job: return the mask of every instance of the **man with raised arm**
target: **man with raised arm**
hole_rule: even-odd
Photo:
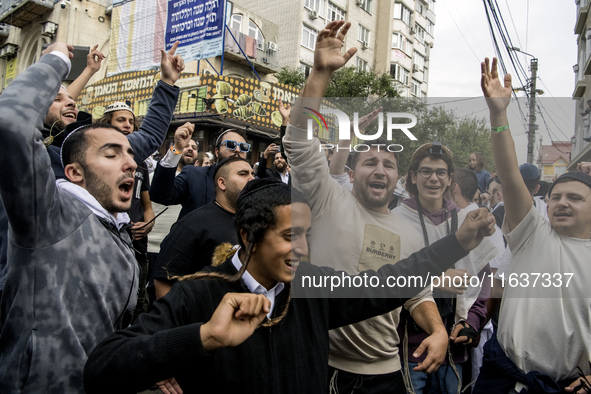
[[[357,153],[352,157],[351,174],[353,191],[343,188],[330,176],[325,154],[321,151],[319,139],[307,140],[307,118],[303,108],[318,110],[333,72],[345,65],[356,52],[356,48],[351,48],[343,54],[341,48],[351,24],[343,21],[330,22],[319,34],[314,55],[314,66],[291,113],[291,124],[287,127],[284,146],[292,167],[292,185],[306,194],[312,210],[311,261],[356,274],[366,269],[378,269],[386,264],[393,264],[423,247],[421,237],[408,222],[388,210],[388,203],[398,181],[398,159],[395,153],[373,148],[367,152]],[[400,314],[400,308],[390,313],[359,323],[330,331],[330,352],[331,380],[340,393],[351,392],[355,386],[374,393],[389,392],[403,392],[405,388],[398,353],[399,338],[396,332]],[[444,359],[448,343],[448,338],[435,304],[430,295],[413,298],[405,304],[416,321],[429,335],[417,350],[417,354],[428,353],[427,358],[416,368],[429,372],[436,370]]]
[[[0,176],[0,196],[5,207],[9,225],[8,275],[1,302],[0,327],[0,392],[83,392],[82,369],[89,353],[101,339],[116,329],[128,326],[134,311],[138,295],[138,267],[134,257],[129,230],[129,217],[125,213],[130,207],[137,159],[131,141],[114,126],[103,124],[88,125],[72,131],[60,144],[59,157],[66,179],[58,179],[52,168],[49,152],[42,140],[42,122],[54,104],[62,80],[69,72],[72,47],[62,43],[55,43],[49,47],[39,61],[20,74],[0,97],[0,160],[5,171]],[[163,57],[163,65],[178,78],[183,66],[171,51]],[[161,119],[167,113],[160,113],[154,116]]]
[[[508,73],[501,82],[497,69],[497,58],[493,59],[492,68],[487,57],[481,65],[482,74],[481,85],[490,111],[492,148],[497,172],[502,181],[505,212],[503,231],[512,253],[511,268],[505,278],[518,278],[517,282],[506,281],[497,334],[485,345],[483,365],[474,393],[504,393],[513,392],[558,393],[566,387],[571,391],[579,384],[577,366],[586,374],[590,376],[591,344],[589,325],[591,318],[591,303],[588,297],[588,288],[591,278],[589,259],[591,248],[591,176],[582,172],[572,172],[561,175],[549,190],[548,221],[537,211],[520,173],[507,115],[511,94],[511,77]]]

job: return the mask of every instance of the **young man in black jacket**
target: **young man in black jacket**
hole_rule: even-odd
[[[110,391],[135,392],[148,388],[155,382],[174,376],[184,392],[315,393],[326,391],[328,383],[328,330],[382,314],[401,306],[406,299],[418,293],[422,288],[393,288],[361,289],[362,295],[356,298],[291,298],[291,286],[306,276],[326,277],[334,275],[340,277],[344,274],[325,267],[317,267],[302,261],[308,253],[307,237],[311,223],[311,211],[304,196],[278,180],[268,178],[250,181],[238,197],[236,224],[241,248],[223,264],[186,277],[178,283],[129,329],[114,333],[94,349],[85,368],[85,388],[89,393]],[[384,284],[387,277],[418,276],[440,273],[480,243],[484,235],[491,233],[495,219],[483,209],[472,212],[457,232],[393,265],[385,265],[377,271],[364,271],[359,276],[378,277]]]

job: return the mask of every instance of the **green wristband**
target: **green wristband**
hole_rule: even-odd
[[[509,125],[504,125],[506,126],[492,127],[491,126],[491,131],[494,132],[498,133],[502,132],[506,130],[509,130]]]

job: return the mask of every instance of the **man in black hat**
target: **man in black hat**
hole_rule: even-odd
[[[164,296],[170,289],[176,280],[170,279],[171,276],[181,276],[191,274],[199,271],[210,264],[216,247],[225,242],[229,242],[233,245],[238,243],[234,223],[237,196],[249,180],[254,178],[252,168],[246,160],[240,157],[232,156],[221,161],[214,169],[214,175],[216,194],[214,202],[192,211],[174,224],[169,234],[162,242],[159,257],[159,262],[154,274],[156,294],[157,298]]]

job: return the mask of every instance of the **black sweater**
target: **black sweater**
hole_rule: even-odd
[[[166,296],[157,300],[149,313],[141,315],[131,328],[115,332],[94,349],[85,367],[85,388],[88,393],[119,392],[137,392],[148,388],[157,382],[174,376],[185,393],[314,393],[326,392],[328,385],[328,330],[393,311],[407,300],[394,288],[383,294],[386,298],[292,298],[287,315],[279,325],[269,328],[258,328],[251,337],[237,347],[220,349],[210,352],[204,351],[200,338],[200,326],[210,319],[224,295],[229,292],[249,292],[242,281],[230,283],[219,280],[202,280],[177,282]],[[454,235],[449,235],[394,265],[386,265],[377,272],[365,271],[371,275],[386,276],[439,274],[467,254],[458,243]],[[337,274],[332,269],[301,263],[296,275],[324,275]],[[280,314],[284,309],[289,291],[289,286],[277,296],[274,314]],[[205,269],[232,274],[237,272],[230,260],[217,267],[209,267]],[[413,291],[415,295],[422,289],[418,288]]]

